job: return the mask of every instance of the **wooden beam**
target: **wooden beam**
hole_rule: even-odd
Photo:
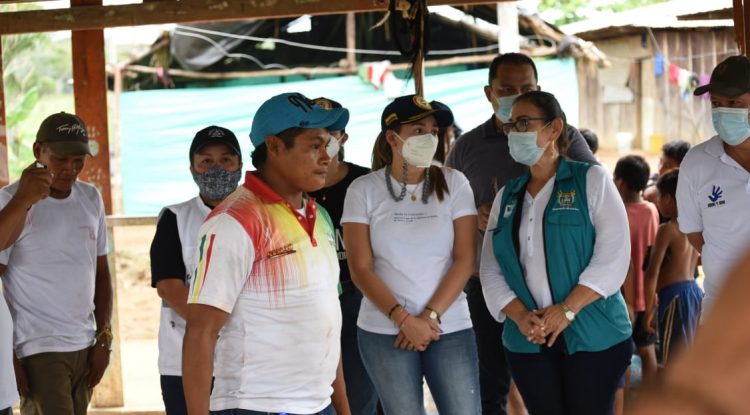
[[[387,6],[386,0],[256,0],[238,1],[216,0],[181,0],[105,6],[93,5],[62,9],[24,11],[0,13],[0,34],[11,34],[71,30],[98,29],[109,27],[135,26],[157,24],[278,18],[311,15],[341,14],[351,12],[384,11]],[[429,5],[451,5],[494,4],[498,1],[478,0],[428,0]]]
[[[356,69],[357,64],[355,51],[356,47],[356,20],[355,13],[349,12],[346,16],[346,35],[347,55],[346,57],[347,67],[351,69]]]
[[[102,29],[81,31],[72,31],[72,52],[75,106],[76,112],[87,124],[92,156],[87,162],[80,178],[96,185],[102,195],[106,214],[112,214],[112,204],[109,161],[110,163],[107,114],[107,92],[104,49],[104,38]],[[117,308],[117,284],[114,254],[108,256],[113,288],[113,306],[111,326],[115,336],[112,343],[113,351],[110,358],[110,364],[101,382],[94,390],[92,404],[96,407],[108,407],[123,406],[124,401],[120,352],[119,326]],[[79,8],[97,7],[90,4],[101,4],[101,0],[71,0],[72,10]],[[108,226],[108,235],[110,239],[110,252],[114,252],[113,228]]]
[[[0,36],[0,187],[9,184],[8,152],[7,137],[7,123],[5,109],[5,101],[3,77],[3,65],[4,67],[2,56],[2,36]]]
[[[348,75],[355,74],[357,69],[318,67],[300,67],[287,69],[212,73],[168,68],[167,73],[173,77],[181,77],[194,79],[219,80],[266,77],[276,76],[309,75],[333,74]],[[493,54],[462,56],[424,61],[424,67],[428,68],[464,64],[487,63],[492,61],[497,55]],[[121,68],[124,71],[154,74],[159,73],[163,69],[140,65],[129,65]],[[407,63],[400,63],[389,65],[389,70],[407,70],[411,65]],[[557,51],[550,48],[549,53],[553,54]]]

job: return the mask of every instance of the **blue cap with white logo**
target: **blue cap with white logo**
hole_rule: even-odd
[[[343,130],[348,122],[350,113],[344,108],[333,108],[327,109],[317,104],[300,93],[285,93],[273,97],[264,102],[257,111],[253,119],[250,137],[253,146],[257,147],[265,142],[268,136],[278,134],[290,128],[325,128],[332,131]]]

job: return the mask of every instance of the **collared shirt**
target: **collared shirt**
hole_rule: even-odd
[[[728,274],[750,245],[750,173],[726,153],[722,140],[717,136],[695,146],[688,152],[681,164],[677,188],[678,222],[681,231],[686,234],[701,232],[705,242],[701,253],[705,277],[704,285],[705,293],[703,307],[704,313],[716,298]]]
[[[593,257],[579,278],[579,284],[587,287],[604,297],[608,297],[618,292],[624,280],[630,260],[630,237],[623,238],[629,231],[624,205],[611,179],[601,166],[592,166],[587,173],[587,201],[591,220],[596,232]],[[538,306],[545,307],[553,304],[548,281],[543,234],[543,220],[545,210],[550,200],[555,180],[554,175],[533,198],[526,192],[519,231],[520,261],[528,287]],[[506,316],[500,311],[517,297],[506,281],[494,253],[492,230],[496,229],[503,190],[498,192],[493,204],[482,248],[480,276],[487,306],[493,317],[502,322]]]
[[[326,212],[308,198],[304,210],[290,204],[252,173],[247,173],[244,184],[227,198],[211,213],[199,232],[197,272],[192,281],[188,302],[213,306],[230,314],[217,343],[214,370],[215,380],[210,407],[212,411],[236,408],[265,412],[316,413],[329,405],[333,382],[340,355],[341,316],[337,289],[339,273],[334,230]]]

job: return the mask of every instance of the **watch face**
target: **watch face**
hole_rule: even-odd
[[[437,320],[438,318],[437,312],[435,311],[431,311],[429,315],[430,319]]]
[[[567,319],[572,322],[575,318],[575,313],[574,313],[571,311],[566,311],[565,314],[566,319]]]

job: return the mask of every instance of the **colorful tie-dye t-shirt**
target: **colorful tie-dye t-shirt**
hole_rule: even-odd
[[[248,173],[244,184],[213,211],[199,231],[198,266],[191,284],[188,302],[213,306],[230,314],[217,343],[214,365],[215,382],[210,407],[212,411],[236,408],[266,412],[315,413],[329,405],[333,382],[339,358],[341,318],[337,290],[339,270],[333,228],[327,213],[310,199],[304,209],[295,209],[253,174]]]

